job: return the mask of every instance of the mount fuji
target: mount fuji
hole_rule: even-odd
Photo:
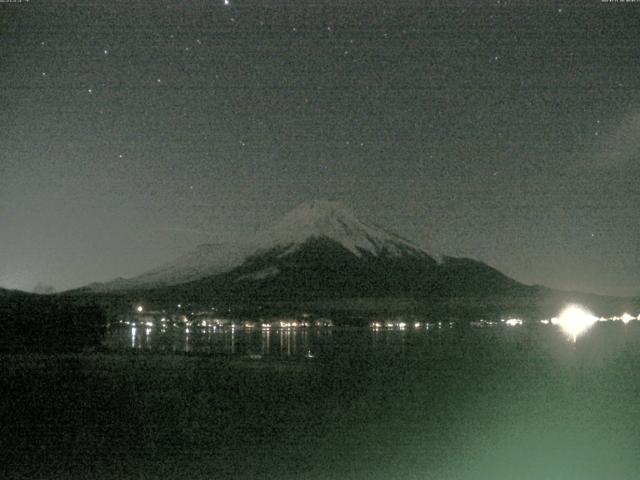
[[[523,292],[530,288],[506,276],[484,263],[469,259],[443,256],[428,251],[397,234],[371,223],[360,220],[354,213],[339,202],[313,201],[300,205],[272,225],[259,231],[250,238],[232,247],[221,245],[204,245],[166,265],[130,279],[119,279],[103,284],[93,284],[88,287],[92,292],[138,292],[158,298],[180,297],[196,301],[224,297],[284,300],[311,300],[321,298],[383,297],[394,296],[457,296]]]

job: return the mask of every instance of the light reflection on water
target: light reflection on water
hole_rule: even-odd
[[[510,319],[497,322],[478,321],[465,324],[450,321],[424,322],[406,322],[373,321],[366,327],[318,327],[314,326],[296,327],[254,323],[218,325],[179,326],[162,324],[158,326],[148,323],[142,328],[134,323],[130,325],[117,325],[110,329],[106,342],[108,348],[115,351],[146,351],[162,353],[191,353],[205,355],[222,355],[248,357],[257,360],[270,357],[285,358],[311,358],[322,357],[323,350],[339,348],[347,349],[361,341],[362,353],[393,350],[398,353],[403,353],[416,347],[422,348],[426,338],[447,335],[460,335],[462,331],[490,331],[517,334],[523,330],[540,329],[549,332],[557,332],[560,339],[568,330],[570,338],[575,345],[578,335],[587,337],[588,329],[605,330],[606,324],[613,328],[622,327],[624,331],[629,323],[635,324],[636,318],[626,314],[621,317],[603,318],[589,317],[590,321],[587,326],[572,317],[565,319],[568,311],[578,310],[572,307],[557,318],[535,322],[524,322],[519,319]],[[339,339],[331,339],[333,332],[340,333]],[[589,343],[586,337],[582,342]]]
[[[232,444],[244,445],[246,430],[261,443],[277,426],[284,435],[272,444],[301,449],[291,468],[299,476],[281,477],[283,458],[262,445],[240,450],[242,468],[266,473],[245,478],[354,478],[390,479],[435,478],[469,480],[507,480],[635,478],[638,464],[635,448],[640,442],[637,394],[640,388],[640,321],[599,321],[581,335],[568,336],[554,323],[507,321],[501,322],[479,322],[474,326],[445,321],[426,323],[408,322],[404,328],[387,327],[386,322],[364,327],[301,328],[222,326],[181,326],[151,327],[125,325],[110,330],[110,347],[120,351],[187,352],[204,355],[225,355],[249,359],[231,375],[188,375],[177,377],[174,390],[205,391],[203,385],[224,385],[221,403],[248,405],[240,418],[202,413],[198,402],[184,395],[185,416],[197,426],[186,431],[190,438],[208,439],[213,431],[229,432]],[[291,360],[256,373],[245,366],[268,358]],[[180,358],[179,369],[200,369],[212,362]],[[151,362],[142,365],[172,365],[175,359],[156,358]],[[161,396],[155,411],[166,411],[167,403]],[[349,476],[355,465],[363,471],[361,476]],[[328,404],[326,417],[316,416]],[[227,468],[228,456],[217,460]],[[314,368],[296,368],[305,362]],[[236,385],[252,385],[249,391]],[[255,415],[257,404],[265,407]],[[281,389],[282,385],[299,390]]]
[[[157,328],[148,327],[143,330],[134,326],[116,326],[110,329],[106,342],[107,348],[118,351],[154,351],[160,353],[174,352],[179,353],[236,355],[257,358],[270,356],[289,357],[315,356],[316,351],[322,348],[323,341],[331,335],[331,328],[256,328],[246,329],[231,325],[211,327],[179,327],[173,326]]]

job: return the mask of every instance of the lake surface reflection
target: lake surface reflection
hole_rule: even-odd
[[[139,323],[135,325],[117,325],[110,327],[104,345],[113,352],[137,352],[189,354],[246,358],[255,360],[266,359],[307,359],[322,358],[328,354],[335,355],[337,350],[346,355],[357,356],[386,355],[396,353],[420,352],[446,343],[456,345],[458,341],[493,342],[501,343],[526,338],[559,353],[566,350],[575,351],[578,343],[581,351],[592,348],[594,344],[598,346],[597,351],[601,354],[604,349],[614,351],[633,339],[640,330],[640,320],[631,323],[613,322],[598,322],[590,333],[579,339],[574,335],[568,335],[561,326],[551,324],[546,321],[525,323],[511,319],[500,322],[487,322],[457,323],[452,321],[397,323],[373,322],[367,327],[331,326],[307,326],[283,327],[276,323],[263,325],[253,322],[211,326],[191,326],[159,325]]]
[[[203,479],[208,478],[306,480],[426,480],[525,480],[558,479],[569,480],[636,479],[640,470],[640,401],[640,323],[637,318],[589,319],[587,330],[579,315],[572,315],[563,322],[527,322],[506,318],[504,322],[377,322],[363,328],[272,325],[268,327],[166,325],[136,318],[136,324],[110,326],[106,344],[110,351],[67,357],[9,357],[0,371],[0,387],[11,392],[0,405],[15,421],[9,428],[7,445],[17,446],[5,453],[12,478],[92,478],[109,480],[134,478]]]
[[[118,351],[145,351],[161,353],[185,353],[207,355],[247,356],[256,359],[263,357],[302,357],[313,358],[331,336],[335,329],[329,327],[287,328],[273,327],[267,328],[257,327],[247,328],[240,325],[201,327],[180,327],[170,326],[157,328],[145,326],[119,326],[111,328],[105,345],[110,349]]]
[[[213,431],[225,431],[224,443],[236,445],[239,452],[251,451],[250,456],[232,453],[208,455],[206,465],[189,463],[199,473],[219,472],[224,467],[234,470],[230,478],[417,479],[505,480],[635,478],[640,465],[635,451],[640,442],[640,353],[640,321],[599,321],[576,339],[557,324],[508,321],[467,325],[449,322],[392,324],[380,322],[367,327],[299,328],[186,327],[146,328],[117,327],[110,332],[109,346],[117,351],[193,353],[200,367],[180,369],[188,380],[195,375],[215,384],[221,401],[237,406],[237,417],[200,418],[211,406],[204,404],[191,414],[203,431],[196,444],[205,443]],[[300,370],[259,374],[238,370],[232,375],[214,369],[206,363],[217,356],[242,359],[253,364],[307,366]],[[173,363],[177,355],[139,355],[130,358],[166,358]]]

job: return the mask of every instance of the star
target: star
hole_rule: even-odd
[[[228,0],[224,0],[224,4],[225,6],[229,6],[230,5],[230,1]]]
[[[104,55],[108,55],[109,54],[109,50],[108,49],[104,49],[103,51]]]
[[[90,88],[86,91],[90,94],[94,93],[93,92],[93,89]]]

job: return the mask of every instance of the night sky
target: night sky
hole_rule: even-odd
[[[619,295],[640,294],[640,3],[564,2],[465,2],[252,0],[34,1],[0,5],[0,286],[30,290],[40,282],[60,290],[138,273],[160,265],[202,243],[231,242],[278,218],[301,202],[316,199],[342,200],[362,218],[390,228],[434,251],[480,259],[525,283]]]

